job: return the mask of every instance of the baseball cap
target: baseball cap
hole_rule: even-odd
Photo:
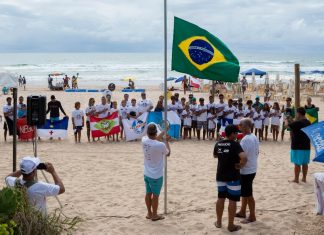
[[[255,99],[260,99],[259,95],[258,97],[257,95]]]
[[[24,157],[23,157],[20,163],[20,168],[22,173],[25,174],[29,174],[35,170],[40,163],[40,159],[36,157],[28,156]]]

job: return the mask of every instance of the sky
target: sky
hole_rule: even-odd
[[[0,53],[13,52],[161,52],[163,48],[163,0],[54,0],[0,0]],[[324,55],[324,0],[318,0],[223,0],[168,0],[168,47],[171,48],[173,31],[173,17],[177,16],[198,25],[218,37],[236,53],[276,53],[320,55]]]

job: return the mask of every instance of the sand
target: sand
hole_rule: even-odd
[[[143,156],[140,142],[104,142],[86,143],[86,132],[83,131],[82,144],[75,144],[71,124],[68,139],[60,141],[42,140],[38,146],[38,152],[42,161],[48,161],[53,163],[66,188],[66,192],[59,196],[66,214],[72,216],[81,216],[85,222],[81,223],[75,234],[228,234],[226,229],[227,219],[227,206],[225,207],[222,230],[215,228],[215,204],[217,197],[215,182],[215,176],[217,163],[212,154],[215,141],[202,141],[192,140],[180,141],[171,143],[172,154],[168,160],[168,214],[163,221],[153,222],[145,219],[146,209],[144,202],[145,189],[143,179]],[[315,199],[312,173],[324,171],[324,165],[312,162],[309,166],[309,174],[307,183],[294,184],[287,181],[293,177],[293,166],[290,162],[289,152],[290,148],[290,142],[287,133],[284,142],[262,142],[260,146],[259,165],[254,185],[254,193],[256,202],[257,222],[247,225],[242,225],[243,229],[236,234],[324,234],[324,218],[315,214]],[[94,97],[98,103],[101,93],[80,93],[50,92],[44,88],[29,88],[25,91],[19,91],[19,95],[41,94],[49,96],[53,93],[61,101],[66,112],[71,115],[75,101],[80,101],[84,110],[89,98]],[[12,169],[12,137],[5,143],[3,139],[3,130],[0,130],[0,151],[1,155],[0,170],[0,178],[3,179]],[[25,155],[32,154],[32,142],[18,142],[18,159]],[[156,103],[158,95],[163,92],[150,88],[147,97]],[[314,104],[320,107],[320,117],[324,119],[324,103],[318,98],[314,98]],[[59,206],[54,198],[49,198],[48,207],[52,210]],[[163,212],[164,194],[162,190],[159,212]],[[122,92],[116,92],[114,99],[121,100]],[[202,96],[207,98],[208,94],[195,94],[196,98]],[[5,96],[1,96],[0,101],[1,106],[5,101]],[[130,94],[131,98],[139,98],[139,94]],[[4,182],[0,180],[0,187],[4,186]]]

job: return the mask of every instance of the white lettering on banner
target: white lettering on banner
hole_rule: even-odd
[[[22,125],[24,126],[20,126],[20,132],[25,134],[26,133],[32,132],[33,130],[33,128],[27,125]]]
[[[324,150],[324,141],[320,134],[321,133],[316,133],[313,138],[313,141],[317,152],[320,152]]]

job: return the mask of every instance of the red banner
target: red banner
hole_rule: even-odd
[[[117,111],[104,118],[99,118],[91,116],[90,117],[90,126],[92,137],[98,137],[107,136],[115,134],[117,134],[120,132],[119,119],[118,113]]]
[[[34,128],[28,125],[27,124],[27,119],[25,118],[21,118],[17,120],[17,128],[19,135],[19,139],[22,140],[26,140],[33,139],[34,135]]]

